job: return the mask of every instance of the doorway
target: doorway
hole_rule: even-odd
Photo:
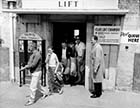
[[[57,22],[53,23],[53,45],[52,43],[54,51],[57,55],[60,62],[61,60],[61,56],[62,52],[61,48],[62,50],[61,43],[63,42],[70,43],[71,41],[75,42],[74,37],[74,36],[78,35],[80,36],[80,40],[86,44],[86,23],[82,23],[70,22]],[[81,81],[75,84],[80,84],[84,85],[85,83],[85,74],[80,75]],[[84,72],[85,73],[85,69]]]
[[[80,23],[64,22],[57,22],[53,23],[53,47],[54,51],[57,55],[60,61],[61,55],[61,43],[64,41],[69,42],[73,40],[74,38],[74,30],[79,30],[79,34],[81,41],[83,41],[86,45],[86,23]]]

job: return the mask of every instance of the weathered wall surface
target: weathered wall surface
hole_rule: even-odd
[[[0,39],[2,39],[3,40],[1,45],[0,46],[0,81],[8,81],[9,79],[9,49],[5,47],[3,47],[3,44],[5,44],[5,40],[3,32],[3,23],[5,16],[4,18],[4,13],[3,15],[1,8],[2,10],[2,3],[0,0]]]
[[[120,44],[119,55],[118,59],[118,63],[117,80],[117,87],[120,89],[131,90],[132,88],[133,80],[134,64],[134,54],[137,53],[135,52],[140,53],[140,45],[132,44],[122,44],[124,43]],[[140,1],[138,0],[119,0],[119,8],[122,9],[128,9],[129,11],[128,15],[127,13],[124,19],[123,28],[122,26],[123,30],[121,31],[139,31],[140,29]],[[128,46],[128,50],[125,49],[125,46]]]
[[[9,79],[9,49],[8,48],[0,47],[0,57],[1,55],[0,60],[0,81],[8,81]]]
[[[134,54],[137,53],[135,52],[140,53],[140,45],[128,44],[121,44],[120,47],[118,62],[118,66],[117,81],[117,86],[119,89],[123,89],[130,90],[132,89],[133,80],[134,64]],[[128,46],[128,49],[125,49],[126,46]]]
[[[36,33],[44,40],[46,40],[46,52],[47,54],[47,50],[48,46],[51,46],[52,42],[52,37],[51,33],[52,29],[50,29],[51,27],[49,26],[51,26],[49,22],[47,20],[47,16],[45,15],[18,15],[17,18],[18,19],[16,25],[16,34],[14,46],[15,52],[15,73],[16,81],[19,82],[19,53],[18,48],[19,50],[18,45],[18,38],[23,34],[27,32],[32,32]]]
[[[8,47],[9,48],[11,44],[10,41],[10,18],[9,14],[5,13],[2,13],[1,16],[2,16],[1,20],[2,18],[1,25],[1,38],[4,40],[3,47]]]
[[[11,37],[10,39],[10,19],[9,14],[5,13],[3,13],[1,9],[2,9],[2,6],[6,7],[4,6],[6,6],[6,2],[5,0],[1,0],[0,3],[0,38],[3,40],[2,47],[0,47],[0,81],[9,81],[10,79],[10,62],[9,51],[10,51],[9,49],[11,44],[10,41]],[[4,3],[4,5],[1,4]]]

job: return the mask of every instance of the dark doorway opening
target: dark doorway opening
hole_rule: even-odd
[[[80,23],[64,22],[57,22],[53,23],[53,45],[54,51],[57,55],[60,61],[61,55],[61,45],[62,41],[66,41],[69,42],[73,40],[74,38],[74,30],[79,30],[79,34],[81,41],[84,41],[82,42],[86,43],[86,23]]]
[[[59,61],[61,61],[62,52],[62,48],[61,43],[65,41],[65,42],[69,44],[71,41],[75,42],[74,36],[79,35],[81,41],[85,43],[86,45],[86,23],[78,23],[66,22],[68,23],[60,22],[56,22],[54,23],[53,24],[53,48],[55,53],[57,54]],[[78,68],[77,59],[76,61],[76,76],[70,75],[72,74],[68,72],[68,73],[65,70],[64,74],[66,72],[68,74],[65,74],[64,75],[64,83],[67,84],[74,85],[72,84],[77,85],[77,84],[84,85],[85,83],[85,70],[84,68],[80,68],[83,69],[83,72],[79,73]],[[67,66],[69,63],[70,62],[67,62]],[[65,68],[67,71],[66,67]]]

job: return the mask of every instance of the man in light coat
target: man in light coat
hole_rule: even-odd
[[[104,59],[104,55],[102,47],[98,42],[98,38],[97,36],[93,36],[91,41],[92,45],[91,56],[92,70],[92,74],[91,72],[92,76],[92,80],[94,85],[94,91],[91,97],[92,98],[100,97],[102,94],[102,84],[103,74],[105,70]]]

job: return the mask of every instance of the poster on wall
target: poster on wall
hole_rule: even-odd
[[[140,44],[140,31],[122,31],[120,37],[121,35],[121,43],[134,44]]]
[[[99,42],[102,44],[119,44],[120,43],[120,39],[121,27],[119,26],[94,26],[94,35],[97,35],[99,39]]]

